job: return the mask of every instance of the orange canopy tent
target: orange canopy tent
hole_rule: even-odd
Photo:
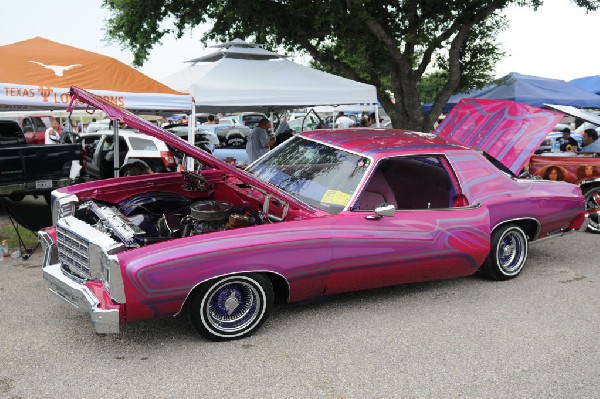
[[[35,37],[31,39],[0,47],[0,110],[65,109],[69,103],[69,89],[71,85],[86,89],[118,105],[131,110],[190,110],[192,102],[192,96],[178,92],[113,58],[48,40],[41,37]]]

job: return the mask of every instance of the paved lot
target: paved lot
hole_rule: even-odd
[[[338,296],[317,302],[280,308],[256,335],[230,343],[212,343],[199,338],[185,317],[127,325],[119,335],[96,335],[87,315],[75,312],[47,291],[41,275],[41,254],[38,250],[27,263],[19,259],[0,262],[0,398],[62,398],[66,397],[155,398],[211,398],[232,397],[255,398],[460,398],[596,398],[600,389],[599,337],[600,319],[598,235],[578,233],[532,246],[528,265],[520,278],[499,284],[474,277],[423,284],[415,284]]]

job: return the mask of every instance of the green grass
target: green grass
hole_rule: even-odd
[[[0,242],[3,240],[7,240],[9,248],[11,252],[15,250],[19,249],[19,244],[18,237],[12,225],[9,222],[8,224],[0,225]],[[18,225],[19,233],[24,242],[26,247],[30,247],[34,245],[37,241],[37,234],[30,231]]]

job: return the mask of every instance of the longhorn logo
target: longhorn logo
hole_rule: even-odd
[[[43,98],[43,102],[48,102],[48,100],[49,96],[53,93],[53,89],[49,87],[44,86],[40,86],[38,89],[38,91]]]
[[[29,61],[30,63],[34,63],[39,65],[47,69],[49,69],[53,71],[56,76],[63,76],[64,72],[78,66],[81,66],[81,64],[74,64],[66,66],[54,65],[47,65],[37,61]]]

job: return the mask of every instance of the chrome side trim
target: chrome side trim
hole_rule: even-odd
[[[549,233],[549,235],[545,237],[541,238],[537,238],[533,241],[530,241],[530,244],[534,244],[547,241],[556,238],[562,237],[566,235],[570,234],[576,231],[577,230],[572,229],[570,229],[566,230],[562,229],[555,232]],[[586,225],[587,227],[587,223],[583,223]]]

